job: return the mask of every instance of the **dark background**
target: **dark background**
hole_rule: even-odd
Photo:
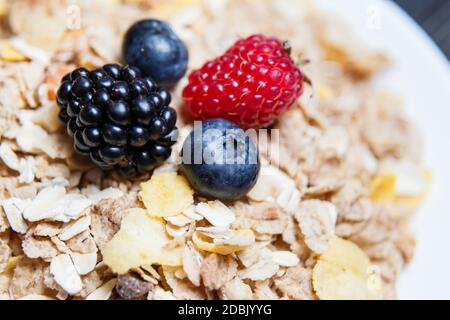
[[[441,48],[449,60],[450,56],[450,0],[393,0],[407,11],[427,32]]]

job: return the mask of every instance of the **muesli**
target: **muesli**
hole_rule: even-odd
[[[366,49],[341,22],[316,10],[308,1],[282,0],[185,0],[161,1],[157,0],[43,1],[0,1],[0,299],[8,299],[391,299],[396,297],[396,281],[402,270],[413,258],[415,239],[409,228],[409,220],[426,194],[431,175],[421,164],[420,134],[404,113],[401,100],[393,93],[374,88],[370,80],[390,65],[389,56]],[[189,81],[186,75],[172,90],[172,106],[178,113],[179,138],[170,158],[153,172],[134,179],[124,179],[115,173],[103,171],[75,153],[70,140],[58,118],[59,110],[55,100],[61,77],[77,67],[91,69],[113,62],[121,62],[121,40],[130,25],[147,17],[167,21],[189,49],[189,70],[197,69],[207,61],[220,55],[238,39],[254,34],[266,34],[289,40],[293,57],[309,80],[294,107],[282,115],[273,126],[279,134],[260,146],[261,167],[256,184],[248,194],[236,201],[212,200],[199,196],[179,170],[181,148],[193,125],[182,100],[182,91]]]

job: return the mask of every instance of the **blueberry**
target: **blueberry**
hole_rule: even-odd
[[[125,101],[121,100],[120,100],[113,102],[109,108],[107,110],[107,114],[109,119],[114,122],[119,124],[126,125],[130,123],[131,117],[131,113],[130,109],[128,105]]]
[[[124,60],[130,65],[136,66],[142,71],[144,75],[152,77],[158,84],[166,87],[170,87],[183,77],[187,70],[188,52],[185,45],[167,24],[161,21],[153,19],[146,19],[138,22],[131,26],[127,32],[124,39],[122,48]]]
[[[259,156],[257,148],[249,136],[236,125],[228,121],[221,119],[214,119],[203,122],[201,126],[194,128],[184,143],[182,153],[182,170],[186,176],[198,193],[206,197],[224,200],[235,200],[240,198],[246,194],[256,183],[260,168]]]
[[[127,142],[127,134],[126,130],[122,127],[118,125],[111,123],[105,123],[102,128],[103,138],[104,139],[106,143],[116,146],[124,146]]]

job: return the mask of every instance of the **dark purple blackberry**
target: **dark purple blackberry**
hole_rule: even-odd
[[[171,101],[170,93],[166,89],[158,87],[154,80],[147,77],[141,79],[141,72],[138,68],[128,66],[122,67],[116,64],[108,64],[101,68],[89,71],[84,68],[77,68],[63,78],[57,93],[57,103],[60,109],[59,119],[66,126],[67,132],[74,140],[74,149],[79,154],[90,158],[93,163],[105,170],[115,170],[125,177],[131,177],[151,171],[171,156],[171,148],[178,138],[178,132],[176,126],[177,114],[169,105]]]

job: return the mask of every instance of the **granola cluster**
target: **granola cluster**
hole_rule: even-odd
[[[421,136],[404,114],[401,102],[394,94],[376,89],[369,81],[389,64],[388,57],[362,47],[338,21],[317,11],[306,1],[284,0],[208,0],[161,1],[157,0],[43,1],[0,1],[0,299],[365,299],[394,298],[396,281],[404,266],[412,260],[416,240],[407,227],[409,219],[425,196],[431,175],[421,166]],[[180,138],[169,161],[153,173],[138,180],[124,180],[112,173],[104,173],[74,154],[70,140],[59,123],[55,92],[62,76],[77,66],[92,68],[120,60],[121,38],[129,25],[145,17],[157,17],[168,21],[189,47],[191,69],[199,67],[206,60],[219,54],[238,38],[253,33],[273,34],[290,41],[293,53],[312,82],[294,109],[282,116],[275,127],[280,131],[260,147],[262,166],[258,182],[245,198],[232,203],[206,200],[196,195],[184,178],[177,173],[181,144],[193,125],[182,109],[180,92],[188,80],[184,79],[173,89],[173,106],[179,113]]]

